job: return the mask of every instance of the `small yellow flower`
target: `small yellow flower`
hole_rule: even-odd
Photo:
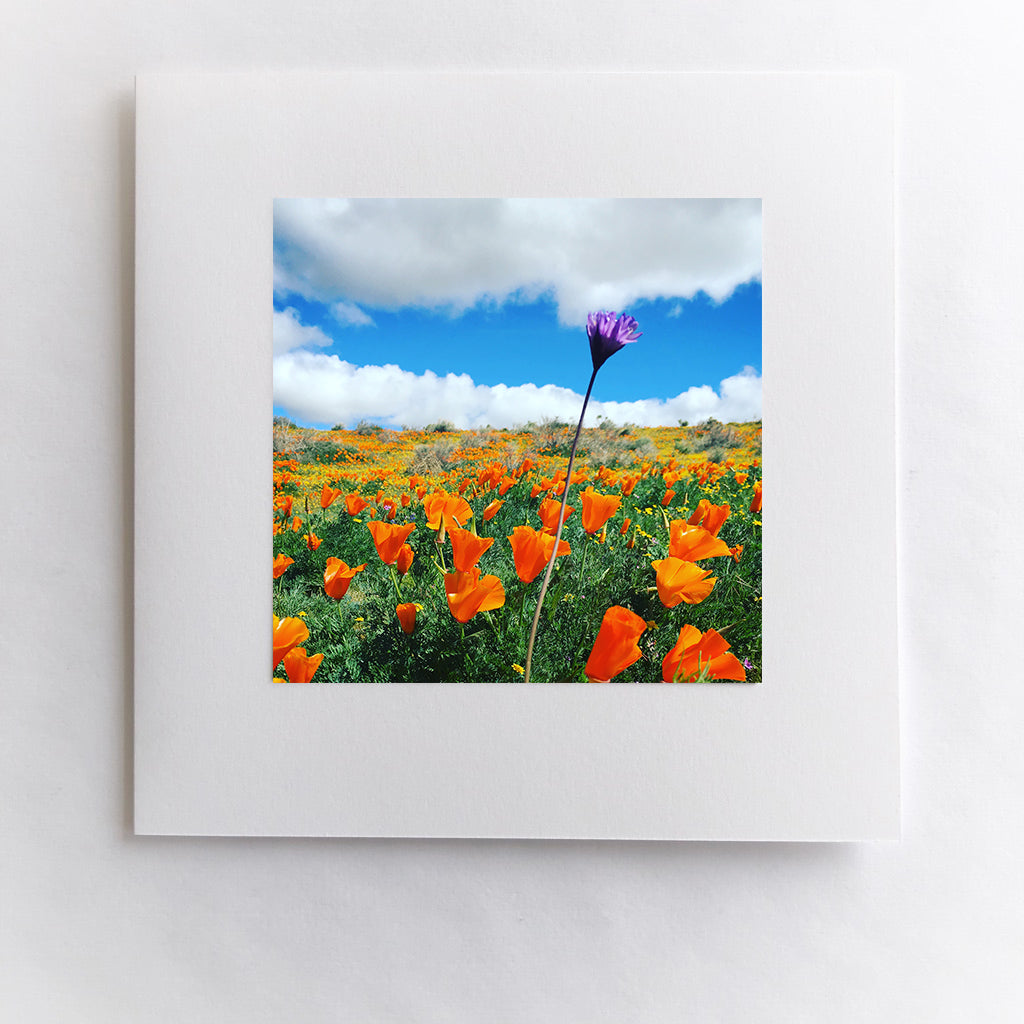
[[[520,674],[525,674],[525,669],[518,664],[513,664],[512,666],[513,670]]]
[[[363,617],[358,617],[353,621],[358,622],[363,622],[365,621]]]

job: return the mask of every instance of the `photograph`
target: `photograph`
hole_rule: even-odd
[[[278,198],[273,208],[273,674],[274,683],[762,683],[762,208],[758,198]]]

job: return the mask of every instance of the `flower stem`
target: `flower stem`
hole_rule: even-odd
[[[566,474],[565,486],[552,553],[545,572],[533,619],[527,650],[523,681],[527,684],[530,680],[533,649],[543,602],[557,556],[569,493],[573,464],[588,402],[597,373],[597,366],[593,371],[588,385],[571,449]]]

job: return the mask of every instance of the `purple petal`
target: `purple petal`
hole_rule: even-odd
[[[638,330],[638,323],[634,318],[626,314],[619,315],[611,311],[601,311],[588,314],[587,323],[587,332],[590,344],[593,364],[595,372],[612,355],[628,343],[636,341],[642,334]]]

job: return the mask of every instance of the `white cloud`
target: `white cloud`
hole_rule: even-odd
[[[555,417],[574,422],[578,419],[583,396],[557,385],[479,386],[467,374],[439,376],[429,371],[420,376],[394,365],[356,366],[333,355],[291,350],[274,358],[274,403],[300,422],[332,425],[370,419],[387,425],[419,427],[445,418],[460,428],[511,426]],[[604,416],[618,423],[631,422],[641,426],[676,425],[680,419],[695,423],[712,416],[724,422],[742,422],[761,418],[761,376],[749,366],[743,371],[722,381],[718,392],[709,386],[695,387],[667,401],[652,398],[632,402],[590,401],[586,423],[593,426]]]
[[[702,290],[718,302],[728,297],[737,286],[761,275],[761,205],[759,200],[680,200],[676,199],[576,200],[349,200],[290,199],[274,201],[275,291],[293,291],[318,301],[394,309],[408,304],[458,313],[479,303],[530,300],[547,293],[557,302],[560,322],[577,325],[593,309],[627,310],[640,301],[662,297],[689,298]]]
[[[317,327],[305,325],[300,322],[298,312],[290,306],[283,311],[273,311],[273,351],[275,356],[303,347],[329,347],[333,341]]]
[[[331,308],[331,315],[338,323],[347,326],[375,326],[373,319],[355,304],[342,301],[334,304]]]

